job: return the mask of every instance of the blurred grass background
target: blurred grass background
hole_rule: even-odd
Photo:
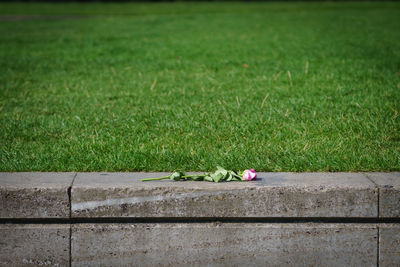
[[[395,2],[279,2],[273,3],[0,3],[0,171],[170,171],[178,169],[196,171],[213,170],[217,164],[230,169],[254,168],[258,171],[381,171],[400,170],[400,4]]]

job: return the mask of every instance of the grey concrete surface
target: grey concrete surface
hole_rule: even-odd
[[[385,224],[383,225],[379,225],[379,267],[385,267],[400,266],[400,224]]]
[[[193,223],[189,224],[80,224],[72,225],[72,266],[228,266],[367,266],[376,266],[377,260],[377,229],[375,225],[311,224],[252,224],[248,223],[200,224]]]
[[[377,266],[400,266],[400,224],[391,219],[392,224],[383,223],[378,219],[376,224],[358,223],[356,218],[400,218],[400,173],[258,173],[259,180],[248,182],[215,183],[201,182],[176,182],[168,180],[148,182],[140,182],[141,178],[164,176],[169,173],[78,173],[74,179],[75,173],[0,173],[0,266],[68,266],[72,257],[72,266],[152,266],[156,265],[177,266],[227,266],[247,265],[252,266]],[[226,217],[238,218],[253,217],[312,217],[315,223],[139,223],[73,223],[70,219],[70,209],[73,217],[100,219],[104,217],[122,218],[127,217],[167,218]],[[331,218],[344,217],[352,218],[352,223],[326,224],[318,221],[319,217]],[[39,217],[44,224],[26,224]],[[72,187],[70,199],[67,189]]]
[[[68,188],[70,187],[75,175],[74,173],[41,173],[37,172],[29,173],[8,173],[0,172],[0,218],[69,218],[70,214],[70,203],[68,193]]]
[[[69,266],[70,240],[70,226],[61,224],[53,225],[48,225],[36,224],[32,225],[28,224],[0,224],[0,266]]]
[[[396,172],[394,173],[365,173],[379,188],[380,193],[379,202],[379,217],[400,217],[400,172]]]
[[[78,173],[72,189],[72,217],[362,217],[366,218],[377,217],[377,199],[378,191],[375,185],[361,173],[258,173],[258,180],[249,182],[212,183],[204,182],[176,182],[168,180],[145,182],[140,182],[141,178],[164,176],[168,173]]]

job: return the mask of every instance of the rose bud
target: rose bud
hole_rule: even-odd
[[[252,179],[256,179],[257,175],[257,174],[254,169],[249,169],[251,170],[245,170],[243,173],[243,175],[242,180],[249,181],[254,180]]]

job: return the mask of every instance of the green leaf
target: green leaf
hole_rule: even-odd
[[[181,178],[181,177],[185,175],[185,173],[181,172],[175,172],[171,174],[170,177],[171,180],[179,181]]]
[[[217,166],[217,169],[214,174],[222,177],[220,179],[219,176],[216,182],[219,182],[222,178],[222,180],[226,180],[228,177],[228,171],[222,167],[221,166]]]
[[[213,174],[211,174],[211,179],[212,177],[213,181],[218,183],[224,176],[222,173],[218,172],[217,172]]]
[[[233,176],[237,178],[241,179],[241,177],[238,173],[234,171],[230,171],[230,172],[232,175]]]
[[[228,171],[224,170],[219,172],[224,176],[222,177],[226,177],[228,175]]]
[[[214,182],[214,181],[211,177],[210,175],[206,175],[204,178],[204,181]]]
[[[203,181],[204,179],[204,177],[202,176],[196,176],[198,177],[194,177],[190,178],[190,180],[195,181]]]
[[[217,166],[217,170],[220,171],[226,170],[225,171],[227,170],[220,166]]]

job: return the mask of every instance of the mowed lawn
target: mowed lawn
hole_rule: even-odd
[[[213,170],[217,164],[230,169],[254,168],[259,171],[400,171],[400,3],[391,2],[329,3],[287,3],[236,3],[68,4],[0,3],[0,171],[166,171],[179,170],[202,171]]]

